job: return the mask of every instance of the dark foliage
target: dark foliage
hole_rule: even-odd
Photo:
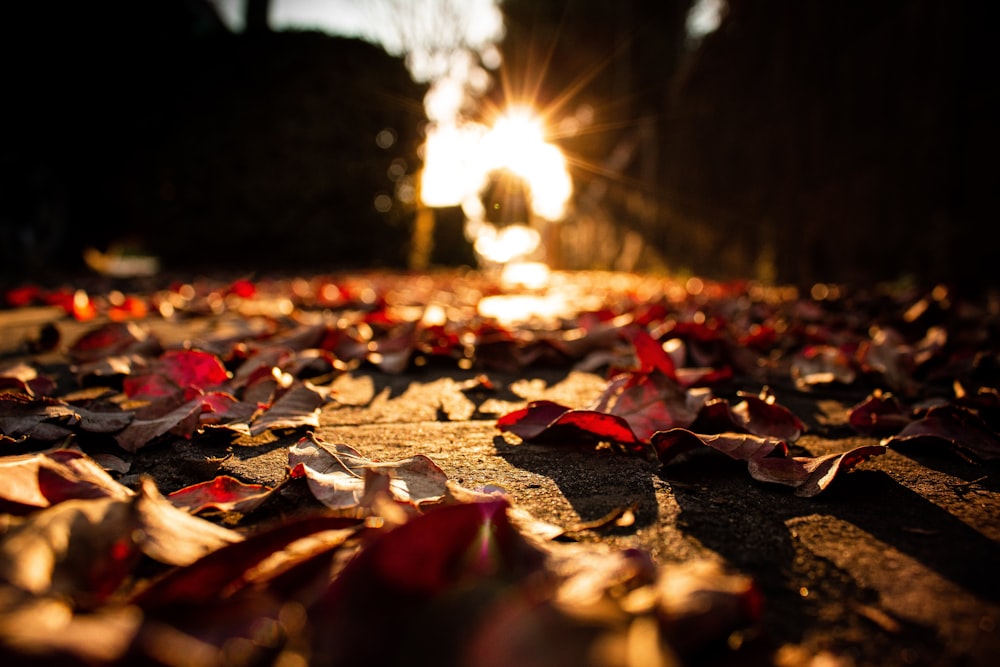
[[[79,264],[82,247],[124,243],[161,256],[168,266],[286,267],[292,265],[337,266],[403,263],[412,209],[394,197],[397,183],[386,173],[394,160],[402,160],[408,175],[417,171],[424,88],[413,83],[401,61],[366,43],[311,32],[230,34],[206,2],[126,1],[26,3],[5,11],[4,61],[6,97],[15,114],[5,126],[0,212],[5,264],[34,272]],[[380,193],[394,198],[390,212],[379,214],[372,203]],[[396,140],[385,150],[374,138],[387,128]]]
[[[574,158],[578,202],[572,226],[597,217],[638,233],[672,266],[719,278],[755,276],[782,282],[850,281],[859,284],[908,276],[925,285],[942,280],[976,290],[984,284],[979,269],[998,242],[996,227],[983,225],[992,212],[987,166],[995,143],[995,106],[987,101],[988,69],[985,2],[857,2],[734,0],[727,3],[720,27],[697,44],[685,34],[684,23],[691,1],[591,3],[574,0],[504,1],[507,35],[504,45],[507,91],[530,93],[541,108],[555,108],[557,121],[588,105],[594,118],[583,133],[560,142]]]

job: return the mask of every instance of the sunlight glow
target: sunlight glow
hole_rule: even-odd
[[[506,169],[524,179],[530,188],[533,213],[547,220],[557,221],[564,217],[567,203],[572,193],[572,184],[563,154],[556,146],[545,141],[544,130],[540,119],[526,107],[515,107],[499,118],[490,130],[479,124],[449,125],[436,125],[429,131],[425,147],[425,169],[421,201],[430,206],[443,206],[460,204],[471,197],[477,197],[486,186],[488,173]]]
[[[542,262],[512,262],[504,266],[500,279],[501,285],[506,288],[512,288],[521,287],[529,289],[541,289],[548,285],[551,273],[548,265]]]
[[[510,109],[498,119],[479,147],[487,172],[502,169],[507,169],[525,180],[531,192],[532,208],[534,213],[548,220],[556,221],[564,217],[566,205],[572,193],[572,184],[567,170],[565,157],[555,145],[546,142],[544,130],[541,120],[529,107],[517,106]]]
[[[545,295],[517,294],[495,295],[482,298],[477,306],[478,313],[484,317],[494,319],[502,324],[509,325],[534,321],[555,321],[561,318],[565,319],[571,315],[570,307],[563,295],[550,293]]]
[[[489,223],[469,224],[470,235],[474,240],[475,251],[489,261],[500,264],[504,264],[513,260],[530,254],[540,246],[540,234],[535,230],[524,225],[511,225],[506,227],[498,228]]]
[[[545,143],[541,121],[526,107],[514,107],[496,121],[491,131],[486,137],[482,146],[489,154],[488,160],[496,167],[504,167],[524,177],[532,170],[530,164],[535,155]]]
[[[453,124],[436,125],[428,134],[424,147],[424,167],[421,184],[421,201],[428,206],[435,207],[455,206],[462,203],[470,192],[477,192],[481,184],[482,176],[478,174],[474,148],[481,140],[484,131],[481,126],[470,124],[460,126]]]

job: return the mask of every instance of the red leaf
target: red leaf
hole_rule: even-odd
[[[196,350],[171,350],[166,352],[161,356],[157,365],[157,370],[183,389],[192,386],[201,389],[209,389],[225,383],[229,378],[228,373],[221,361],[214,355],[210,353]]]
[[[68,353],[74,361],[80,362],[95,361],[109,356],[133,353],[151,352],[159,348],[159,344],[145,330],[133,322],[111,322],[90,330],[77,339],[69,348]]]
[[[526,408],[506,414],[498,419],[497,426],[502,432],[510,432],[528,441],[547,442],[563,442],[584,437],[601,441],[607,441],[630,445],[642,444],[623,417],[591,410],[574,410],[549,401],[537,401],[529,404]]]
[[[42,294],[41,288],[36,285],[24,285],[8,290],[5,295],[6,304],[13,308],[19,308],[31,305],[38,302]]]
[[[733,413],[740,421],[742,425],[748,432],[758,435],[774,437],[789,441],[796,441],[804,430],[803,422],[789,410],[776,402],[774,396],[768,393],[766,389],[759,396],[749,395],[744,395],[744,400],[732,408]]]
[[[227,544],[186,566],[171,571],[140,592],[132,601],[145,609],[181,604],[207,604],[232,595],[251,583],[247,576],[253,571],[253,583],[260,583],[259,565],[301,539],[331,531],[344,531],[323,543],[329,549],[338,548],[347,536],[356,532],[358,520],[322,516],[293,519],[249,536],[243,541]]]
[[[905,411],[894,395],[877,392],[870,395],[862,402],[850,409],[848,419],[851,426],[859,433],[875,437],[884,437],[899,433],[904,428],[913,421],[911,416]]]
[[[639,441],[647,442],[653,433],[675,427],[685,427],[693,421],[696,412],[689,403],[689,396],[677,381],[658,371],[647,374],[626,373],[613,378],[597,401],[594,409],[624,418]],[[696,396],[691,400],[698,405],[702,399]]]
[[[124,378],[122,386],[124,392],[129,398],[142,399],[153,399],[178,396],[182,395],[183,391],[176,383],[164,375],[156,373],[137,375],[129,375]]]
[[[971,412],[956,406],[940,406],[930,410],[925,417],[909,424],[897,435],[889,439],[886,444],[895,448],[922,441],[928,441],[949,445],[960,452],[984,461],[1000,460],[1000,438],[986,426],[980,418]]]
[[[700,410],[697,417],[690,426],[691,430],[700,433],[745,432],[760,436],[765,436],[791,441],[798,439],[804,428],[802,422],[786,408],[775,403],[772,397],[751,396],[745,396],[743,401],[733,407],[726,399],[716,399],[708,402]]]
[[[464,627],[472,627],[470,614],[488,614],[490,601],[506,589],[518,600],[531,595],[527,591],[520,593],[510,588],[539,572],[544,563],[543,554],[527,542],[511,525],[504,499],[486,502],[449,505],[415,517],[393,530],[377,535],[371,543],[350,561],[323,596],[307,610],[309,617],[330,628],[329,632],[317,633],[312,655],[322,655],[329,664],[358,665],[400,663],[413,656],[401,654],[399,648],[384,641],[384,628],[412,628],[416,619],[459,620],[437,607],[436,602],[457,599],[476,600],[475,606],[466,606],[462,619]],[[470,638],[451,636],[461,644]]]
[[[583,437],[600,441],[621,443],[638,452],[645,451],[644,445],[655,432],[690,423],[695,415],[688,404],[688,396],[676,381],[657,371],[648,374],[622,373],[612,379],[596,402],[594,409],[570,409],[550,401],[535,401],[525,408],[500,417],[496,424],[501,431],[511,432],[525,440],[542,441],[555,441]]]
[[[546,430],[554,421],[572,409],[551,401],[540,400],[529,403],[527,407],[503,415],[498,418],[496,424],[498,429],[505,432],[511,432],[525,440],[534,440]]]
[[[651,336],[643,328],[633,327],[626,334],[635,349],[639,365],[638,373],[647,374],[656,371],[675,381],[677,380],[677,376],[675,364],[667,352],[663,349],[662,345]]]
[[[252,298],[256,295],[256,287],[250,280],[244,279],[236,279],[228,289],[228,293],[247,299]]]
[[[273,493],[274,489],[258,484],[246,484],[230,476],[218,476],[211,480],[188,486],[168,494],[167,498],[176,506],[184,509],[192,514],[196,514],[207,509],[214,509],[226,512],[249,513],[258,507]]]

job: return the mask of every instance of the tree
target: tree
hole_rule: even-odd
[[[978,221],[991,214],[976,182],[983,143],[991,125],[983,81],[987,80],[985,21],[976,2],[942,3],[895,0],[883,2],[773,2],[765,0],[734,0],[718,31],[707,36],[687,68],[674,97],[663,150],[669,154],[663,185],[666,196],[677,203],[676,216],[667,223],[664,243],[674,242],[680,254],[700,258],[701,271],[720,275],[751,274],[760,257],[771,257],[776,278],[809,286],[816,281],[868,282],[909,275],[922,282],[949,280],[970,283],[983,280],[974,268],[998,239],[995,227],[984,229]]]

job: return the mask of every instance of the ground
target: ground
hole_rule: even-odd
[[[572,407],[587,407],[607,385],[604,372],[546,365],[530,366],[517,372],[489,371],[490,388],[471,389],[483,369],[433,363],[390,374],[366,364],[338,375],[330,384],[335,399],[322,409],[317,435],[327,441],[348,444],[375,460],[399,460],[419,453],[430,457],[454,481],[469,489],[502,488],[516,505],[541,520],[568,529],[574,541],[642,549],[663,566],[706,559],[755,579],[766,604],[760,625],[728,640],[739,651],[701,656],[705,662],[798,665],[989,665],[1000,651],[1000,484],[994,468],[950,452],[891,449],[842,474],[818,497],[798,497],[787,489],[749,479],[745,462],[707,455],[667,464],[592,446],[537,444],[498,430],[495,419],[536,399],[550,399]],[[286,477],[289,447],[302,433],[267,433],[255,438],[172,439],[137,451],[123,483],[149,474],[165,494],[218,473],[273,487]],[[777,399],[802,419],[807,429],[796,444],[813,457],[879,442],[849,428],[846,414],[863,395],[835,388],[800,389],[791,383],[772,388]],[[3,347],[9,361],[17,358],[20,344],[59,313],[37,307],[0,312]],[[287,484],[247,521],[264,522],[288,517],[316,504],[302,484]],[[211,317],[151,323],[166,345],[208,329]],[[56,323],[66,341],[95,325],[58,316]],[[585,526],[625,507],[634,509],[634,523]],[[756,392],[760,386],[747,382],[744,388]]]

